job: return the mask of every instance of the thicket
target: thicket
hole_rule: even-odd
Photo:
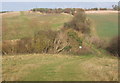
[[[112,5],[112,8],[115,10],[120,10],[120,5]]]
[[[0,13],[4,13],[11,12],[13,11],[1,11]]]
[[[64,27],[67,28],[71,28],[77,31],[79,31],[83,33],[84,34],[90,34],[90,24],[91,24],[90,20],[86,18],[85,11],[83,10],[77,10],[77,12],[71,21],[64,24]]]
[[[106,48],[108,52],[109,52],[115,56],[120,56],[119,53],[120,49],[119,51],[120,47],[119,43],[120,41],[120,36],[116,37],[114,37],[109,44],[110,45]]]
[[[51,50],[52,52],[57,51],[54,53],[64,52],[77,54],[84,53],[91,53],[90,47],[87,46],[84,42],[85,36],[89,37],[91,32],[91,22],[90,20],[86,18],[85,11],[81,9],[76,9],[70,10],[72,9],[68,8],[63,12],[70,13],[72,11],[76,11],[76,13],[72,12],[74,13],[74,16],[72,20],[68,22],[65,23],[64,26],[60,32],[62,32],[60,35],[59,31],[45,30],[41,30],[33,35],[35,36],[33,37],[28,38],[28,37],[20,39],[19,41],[15,41],[11,42],[12,41],[4,42],[3,41],[2,52],[4,54],[11,54],[32,53],[49,53]],[[98,46],[101,46],[101,43],[95,43],[100,40],[91,41]],[[38,9],[40,11],[47,11],[48,13],[48,10],[44,10],[44,8]],[[62,12],[64,10],[60,9],[58,9]],[[78,47],[81,46],[82,46],[82,49]],[[49,13],[51,11],[50,9]],[[36,11],[35,9],[34,11]],[[90,41],[89,39],[88,41]],[[56,44],[55,42],[56,40]]]
[[[87,18],[84,10],[78,9],[77,9],[76,13],[74,15],[73,19],[71,21],[64,23],[64,29],[69,31],[67,33],[67,34],[69,38],[69,41],[71,48],[68,49],[71,49],[70,52],[71,53],[79,55],[80,54],[85,54],[92,53],[92,52],[88,46],[86,46],[85,42],[84,44],[85,40],[84,42],[86,36],[89,37],[91,32],[91,21],[88,19]]]
[[[76,40],[79,44],[79,46],[82,46],[82,39],[78,37],[78,34],[72,31],[73,32],[68,32],[68,36]]]
[[[71,48],[72,49],[74,50],[71,50],[75,53],[78,48],[79,50],[79,46],[82,46],[82,41],[83,41],[78,35],[76,32],[81,32],[83,34],[89,34],[90,32],[90,24],[86,17],[85,12],[81,9],[77,9],[77,13],[75,14],[74,15],[73,20],[67,23],[68,24],[67,27],[65,23],[63,30],[64,29],[71,29],[72,31],[67,32],[67,38],[72,41],[69,41],[65,40],[65,38],[63,35],[63,39],[66,41],[60,40],[61,39],[56,37],[57,36],[59,37],[60,35],[57,31],[47,30],[42,30],[34,34],[34,37],[30,38],[23,38],[16,42],[13,42],[13,44],[10,42],[3,42],[3,54],[12,54],[29,53],[49,53],[49,52],[51,48],[53,52],[55,48],[60,48],[61,48],[62,52],[63,50],[69,52]],[[58,45],[55,46],[57,47],[54,47],[54,42],[56,38],[58,39],[57,42],[61,42],[60,46]],[[64,11],[67,13],[71,11],[70,8],[68,8]],[[65,43],[67,42],[68,43],[67,46]],[[69,45],[70,42],[72,44],[70,45]],[[42,10],[44,9],[40,9],[40,11]],[[60,9],[59,9],[59,10],[63,11]],[[66,33],[65,30],[64,33]],[[61,46],[62,44],[62,48]]]
[[[99,8],[99,10],[109,10],[106,8]]]
[[[74,15],[77,10],[79,9],[84,10],[80,8],[63,8],[65,9],[59,8],[52,9],[50,8],[35,8],[30,10],[34,12],[49,13],[66,13]]]
[[[54,8],[56,9],[48,8],[34,8],[30,10],[34,12],[48,13],[66,13],[74,15],[75,14],[77,10],[83,10],[87,11],[94,10],[110,10],[106,8],[92,8],[88,9],[76,8]],[[117,6],[113,6],[113,9],[117,9]]]
[[[39,31],[39,32],[35,34],[34,39],[34,52],[37,53],[47,53],[49,49],[53,47],[54,42],[57,32],[50,30],[46,31]]]
[[[25,53],[23,54],[36,53],[47,53],[49,49],[53,47],[53,43],[56,35],[56,32],[54,31],[48,30],[46,31],[40,31],[36,33],[35,34],[33,38],[31,37],[32,38],[25,37],[27,38],[23,38],[18,41],[3,41],[2,46],[2,53],[3,55],[8,54],[21,54]]]
[[[2,53],[3,55],[10,54],[15,54],[16,52],[16,45],[9,41],[3,41],[2,44]]]

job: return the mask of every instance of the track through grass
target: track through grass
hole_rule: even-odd
[[[28,81],[66,81],[97,81],[114,80],[118,80],[117,76],[118,72],[117,68],[118,62],[116,57],[104,56],[101,55],[101,57],[94,55],[89,55],[75,56],[69,55],[53,54],[55,55],[49,54],[38,54],[32,55],[15,55],[9,56],[11,55],[5,56],[3,58],[3,80],[11,80]]]

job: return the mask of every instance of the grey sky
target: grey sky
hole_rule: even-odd
[[[116,2],[3,2],[2,5],[2,10],[5,11],[24,11],[29,10],[33,8],[37,8],[35,7],[40,8],[96,8],[94,7],[101,8],[112,8],[112,5],[119,4]]]
[[[119,2],[119,0],[2,0],[2,2]]]

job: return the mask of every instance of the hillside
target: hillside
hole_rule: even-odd
[[[90,11],[86,12],[87,16],[83,10],[79,10],[82,12],[79,12],[74,15],[72,15],[64,13],[58,14],[60,13],[44,13],[27,11],[17,12],[10,12],[2,15],[3,19],[2,30],[3,28],[3,42],[2,46],[3,61],[2,66],[3,64],[3,80],[8,81],[117,81],[118,79],[118,58],[105,49],[113,37],[117,36],[118,27],[117,12],[106,11],[95,11],[97,12]]]
[[[88,17],[92,19],[94,23],[94,25],[96,28],[97,32],[100,37],[106,39],[104,38],[108,38],[108,39],[118,35],[118,13],[116,12],[117,13],[112,12],[114,13],[107,12],[103,13],[105,12],[99,12],[101,13],[96,12],[98,13],[87,13]]]
[[[64,22],[66,22],[71,19],[72,16],[64,14],[45,14],[35,13],[31,12],[33,13],[25,12],[11,12],[7,14],[3,14],[2,16],[3,22],[2,26],[3,34],[3,40],[9,40],[18,39],[26,37],[31,37],[35,34],[34,33],[40,30],[48,30],[46,29],[59,30],[64,24]]]
[[[67,14],[63,14],[49,15],[43,15],[40,13],[25,12],[21,13],[23,12],[9,12],[11,13],[6,13],[2,15],[3,21],[3,25],[2,23],[3,29],[3,40],[19,39],[20,38],[26,37],[33,36],[34,32],[45,28],[42,27],[49,28],[55,30],[59,30],[59,28],[61,28],[63,26],[64,22],[70,21],[69,20],[73,17]],[[95,29],[96,27],[97,33],[101,38],[107,39],[105,38],[109,39],[117,35],[118,33],[118,19],[117,21],[118,16],[118,12],[116,11],[86,11],[86,13],[88,16],[94,23],[93,22]],[[27,31],[29,28],[29,32]],[[24,26],[20,25],[23,24]]]

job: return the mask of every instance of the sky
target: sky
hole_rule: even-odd
[[[36,2],[34,1],[39,2],[119,2],[120,0],[0,0],[3,2]]]
[[[94,7],[101,8],[112,8],[112,5],[116,5],[119,3],[115,2],[2,2],[2,10],[0,10],[1,11],[24,11],[29,10],[35,8],[96,8]]]

